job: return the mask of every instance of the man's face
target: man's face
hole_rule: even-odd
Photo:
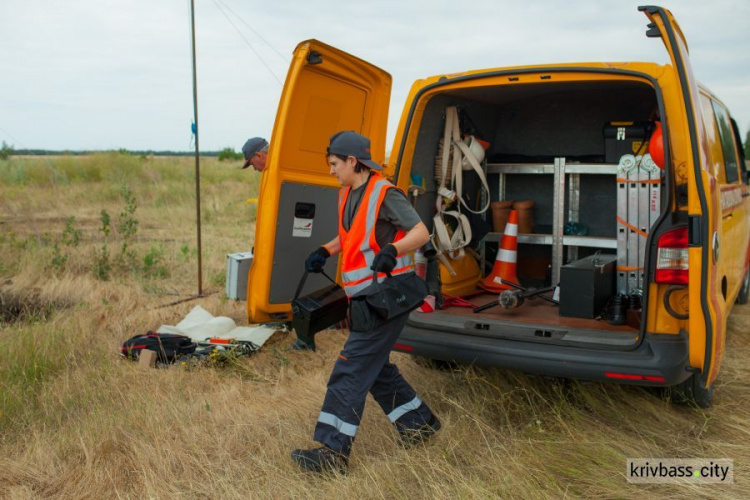
[[[343,186],[352,186],[356,178],[354,169],[357,163],[357,159],[352,156],[347,157],[346,160],[342,160],[338,157],[334,155],[328,155],[328,161],[330,168],[330,174],[335,176],[340,184]]]
[[[250,158],[250,163],[256,171],[261,172],[265,169],[266,163],[267,153],[263,152],[257,152]]]

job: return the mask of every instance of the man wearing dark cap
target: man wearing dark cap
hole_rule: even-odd
[[[429,233],[404,193],[379,174],[383,167],[371,159],[369,139],[353,131],[343,131],[332,136],[327,151],[330,172],[340,182],[338,236],[312,253],[304,264],[308,272],[320,272],[328,257],[340,253],[341,284],[349,298],[372,284],[374,271],[382,279],[388,274],[418,281],[410,253],[429,241]],[[324,444],[318,448],[293,450],[292,459],[304,469],[315,472],[333,471],[346,472],[351,448],[359,426],[367,394],[371,393],[396,429],[401,444],[408,448],[424,441],[440,429],[440,422],[389,360],[389,355],[410,314],[402,314],[388,320],[378,320],[374,327],[365,331],[362,325],[352,324],[349,335],[331,373],[324,402],[314,431],[314,440]]]
[[[257,171],[262,172],[265,168],[266,161],[269,145],[267,141],[260,137],[254,137],[247,140],[242,149],[243,155],[244,153],[245,162],[242,168],[244,169],[251,165]]]

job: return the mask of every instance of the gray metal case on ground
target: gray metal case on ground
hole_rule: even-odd
[[[237,300],[246,300],[248,279],[249,272],[253,258],[253,252],[247,252],[231,254],[227,254],[226,291],[226,295],[228,299]]]

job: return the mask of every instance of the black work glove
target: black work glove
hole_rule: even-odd
[[[305,269],[309,272],[318,273],[322,272],[324,266],[328,257],[330,257],[330,254],[325,248],[321,246],[309,255],[309,256],[305,262]]]
[[[370,269],[377,272],[389,273],[396,267],[396,262],[397,250],[393,244],[389,244],[381,249],[374,259]]]

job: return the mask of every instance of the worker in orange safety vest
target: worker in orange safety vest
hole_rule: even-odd
[[[340,182],[338,236],[313,252],[306,261],[307,272],[320,272],[328,257],[340,253],[342,285],[349,298],[372,283],[374,272],[395,275],[415,272],[410,252],[423,246],[429,239],[428,231],[404,193],[379,174],[383,167],[371,159],[369,139],[353,131],[343,131],[332,136],[327,151],[330,172]],[[395,427],[402,445],[408,447],[422,443],[440,428],[440,422],[389,360],[390,353],[409,316],[402,314],[377,326],[370,332],[360,332],[353,326],[331,373],[322,409],[315,428],[314,439],[324,445],[318,448],[293,450],[291,458],[303,468],[314,472],[333,471],[346,472],[352,445],[357,432],[368,392],[372,394]]]

